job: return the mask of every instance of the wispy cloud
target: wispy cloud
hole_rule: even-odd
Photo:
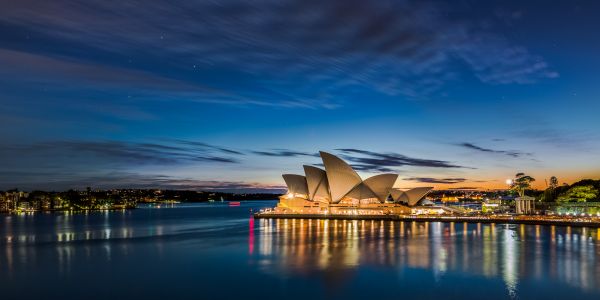
[[[407,156],[395,153],[379,153],[365,150],[349,148],[335,150],[342,152],[344,158],[351,162],[356,168],[358,170],[374,172],[389,172],[394,170],[394,168],[405,166],[440,168],[468,168],[466,167],[457,165],[448,161],[417,158]]]
[[[103,64],[96,62],[65,58],[13,50],[0,47],[0,61],[5,67],[0,70],[0,74],[5,76],[10,74],[19,75],[23,72],[29,70],[32,74],[22,80],[29,80],[33,82],[55,82],[61,79],[74,80],[101,88],[122,88],[126,87],[143,90],[155,90],[176,89],[200,92],[218,92],[207,87],[172,79],[156,73],[122,67]]]
[[[559,148],[573,148],[588,151],[596,148],[592,147],[594,142],[599,140],[600,136],[595,130],[574,130],[570,131],[557,129],[550,126],[545,127],[532,127],[520,130],[514,132],[515,137],[526,140],[548,145]]]
[[[101,172],[97,174],[78,174],[63,172],[36,172],[22,171],[12,172],[0,171],[0,178],[5,186],[29,190],[39,189],[54,190],[61,190],[75,188],[81,189],[90,186],[109,189],[112,188],[152,188],[205,191],[215,191],[245,193],[283,193],[286,189],[285,185],[272,185],[254,182],[207,180],[200,180],[155,174],[143,174],[128,172]],[[26,179],[25,181],[20,181],[16,178]]]
[[[375,173],[379,172],[386,173],[398,172],[399,171],[395,169],[390,167],[373,165],[372,164],[368,164],[352,163],[351,165],[353,169],[357,171],[361,171]]]
[[[30,33],[21,37],[11,36],[3,46],[16,52],[33,52],[12,55],[36,55],[25,60],[48,60],[43,64],[35,64],[48,70],[50,65],[57,66],[57,75],[85,73],[84,78],[116,84],[109,76],[114,65],[131,70],[123,73],[129,83],[137,85],[154,82],[172,97],[178,100],[233,104],[315,108],[336,108],[341,104],[334,95],[353,95],[347,91],[368,90],[388,96],[401,96],[407,99],[427,99],[461,77],[452,67],[461,62],[483,83],[498,84],[527,84],[559,76],[542,57],[465,17],[460,5],[449,6],[433,1],[375,1],[345,0],[324,1],[308,0],[263,1],[255,2],[236,0],[224,2],[207,1],[161,0],[151,2],[128,0],[115,3],[97,0],[83,2],[72,0],[42,1],[23,0],[5,3],[0,15],[0,22],[12,31]],[[237,77],[253,82],[250,89],[241,84],[235,89],[222,86],[208,73],[234,69]],[[110,67],[93,67],[101,72],[82,72],[90,67],[85,60]],[[33,42],[50,46],[27,48]],[[3,68],[22,63],[7,61]],[[452,15],[463,18],[448,18],[448,11],[458,12]],[[76,59],[85,66],[72,65]]]
[[[480,187],[466,186],[464,187],[458,187],[446,188],[449,190],[475,190],[480,189]]]
[[[173,78],[160,72],[145,70],[140,70],[126,66],[112,66],[88,61],[84,59],[59,57],[23,52],[0,48],[0,63],[5,67],[0,70],[0,76],[5,77],[10,81],[19,80],[18,84],[41,85],[44,91],[44,98],[64,98],[73,100],[78,99],[72,104],[76,107],[92,107],[94,112],[105,112],[120,118],[124,117],[130,119],[137,108],[130,103],[127,109],[128,115],[121,113],[124,104],[80,104],[80,100],[88,100],[76,92],[74,96],[72,91],[85,92],[100,92],[107,97],[112,93],[123,94],[126,90],[129,102],[150,101],[178,101],[212,103],[232,105],[245,105],[294,108],[314,108],[320,106],[310,101],[267,101],[242,95],[233,91],[222,89],[189,79]],[[77,82],[76,88],[64,82]],[[140,117],[147,118],[148,114],[144,114]]]
[[[24,144],[1,144],[0,149],[0,165],[4,166],[0,172],[0,187],[5,188],[38,189],[65,189],[89,186],[105,188],[161,188],[203,190],[214,190],[244,192],[281,192],[284,187],[265,183],[229,180],[203,180],[173,175],[172,171],[184,166],[204,166],[208,168],[232,166],[240,165],[246,156],[245,152],[200,141],[176,139],[155,139],[154,141],[132,142],[110,140],[104,141],[62,140],[39,142]],[[143,171],[148,167],[153,170],[164,168],[164,171]],[[216,174],[209,177],[218,179],[221,175]]]
[[[283,149],[273,149],[275,150],[267,151],[250,151],[254,154],[263,156],[280,157],[293,157],[304,156],[315,157],[319,157],[319,153],[312,153],[296,151],[289,150]]]
[[[481,152],[489,153],[506,155],[512,157],[517,158],[525,156],[532,156],[532,153],[523,152],[514,150],[498,150],[487,148],[482,147],[474,144],[473,143],[463,142],[465,143],[460,143],[456,145],[472,150],[475,150]]]
[[[175,140],[179,143],[192,146],[196,146],[202,148],[206,148],[216,150],[227,154],[242,155],[246,155],[243,152],[223,147],[216,146],[202,142],[185,140]]]
[[[49,159],[57,165],[64,164],[65,169],[76,165],[92,167],[100,165],[109,166],[117,165],[122,167],[142,165],[167,165],[180,164],[188,162],[237,163],[240,161],[231,154],[239,155],[236,151],[203,143],[184,141],[173,143],[128,142],[120,141],[80,141],[59,140],[24,144],[2,145],[0,149],[5,165],[13,165],[16,158],[20,158],[19,163],[35,168],[35,164]]]
[[[409,177],[411,178],[406,178],[403,180],[411,181],[415,181],[423,183],[427,183],[446,184],[454,184],[464,182],[468,180],[464,178],[441,178],[421,177]]]
[[[379,166],[362,164],[350,163],[351,166],[354,170],[359,171],[370,172],[375,173],[379,172],[384,173],[398,173],[398,170],[391,168],[383,166]],[[322,163],[315,163],[317,164],[312,164],[317,167],[324,168],[324,164]]]

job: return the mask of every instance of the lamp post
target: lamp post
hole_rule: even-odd
[[[514,183],[513,179],[509,179],[511,178],[507,179],[505,181],[508,186],[509,191],[511,189],[512,189]],[[519,210],[519,204],[517,200],[515,198],[515,212],[518,212]]]

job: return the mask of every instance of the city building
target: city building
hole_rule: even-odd
[[[0,213],[3,212],[9,212],[9,203],[7,199],[4,194],[0,193]]]
[[[497,199],[487,199],[482,203],[481,207],[481,211],[484,213],[496,213],[501,212],[507,208],[507,206],[503,206],[501,200]]]
[[[0,195],[0,212],[9,212],[14,210],[17,209],[20,201],[27,198],[29,194],[25,192],[13,190],[12,191],[8,191],[1,194]]]
[[[421,187],[409,189],[392,188],[398,177],[398,174],[382,174],[373,176],[363,180],[352,167],[337,156],[324,152],[320,152],[325,170],[312,166],[304,165],[305,175],[289,174],[284,174],[283,177],[288,189],[287,193],[281,197],[275,211],[283,213],[325,213],[348,214],[388,214],[411,213],[411,208],[417,205],[433,187]],[[428,210],[439,212],[434,208],[424,208]]]

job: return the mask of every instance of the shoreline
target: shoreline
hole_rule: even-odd
[[[252,216],[257,219],[312,219],[335,220],[361,220],[394,221],[423,222],[467,223],[521,224],[528,225],[541,225],[562,226],[585,227],[600,228],[600,219],[596,219],[588,221],[581,221],[565,219],[535,219],[520,217],[496,217],[490,218],[458,216],[422,216],[400,215],[343,215],[303,214],[286,214],[264,213],[256,213]]]
[[[117,208],[113,208],[93,209],[59,209],[37,210],[20,210],[8,211],[0,212],[0,214],[9,215],[15,214],[32,213],[53,213],[68,212],[72,213],[87,212],[94,212],[111,211],[115,211],[130,210],[137,209],[137,207],[121,207]]]

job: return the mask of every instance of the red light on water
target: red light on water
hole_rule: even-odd
[[[249,224],[249,231],[248,244],[249,254],[251,255],[253,254],[254,246],[254,218],[252,217],[250,217]]]

